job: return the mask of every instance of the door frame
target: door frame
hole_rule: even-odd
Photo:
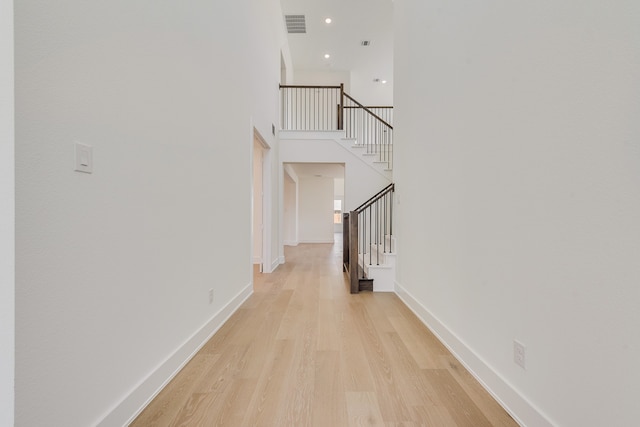
[[[252,179],[251,184],[252,206],[252,234],[251,238],[252,246],[252,254],[251,252],[252,265],[254,264],[253,257],[254,233],[258,232],[262,232],[262,249],[260,267],[260,272],[271,273],[274,268],[271,261],[271,241],[272,237],[271,222],[272,203],[271,166],[271,147],[257,129],[253,127],[252,135],[251,150],[252,167],[251,168]],[[262,163],[261,167],[262,173],[261,181],[262,189],[262,230],[253,230],[254,210],[254,205],[253,201],[254,193],[254,169],[253,165],[254,157],[254,143],[262,147]]]

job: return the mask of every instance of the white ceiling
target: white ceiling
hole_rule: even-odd
[[[349,71],[372,81],[375,77],[391,81],[393,69],[393,0],[281,0],[283,15],[297,14],[306,15],[307,34],[288,34],[288,38],[294,69],[315,70]],[[371,45],[367,47],[360,46],[363,40],[371,40]],[[329,25],[323,21],[329,16],[334,21]],[[324,53],[329,53],[332,57],[325,60]]]
[[[392,88],[393,70],[393,0],[281,0],[283,15],[305,15],[307,32],[303,34],[287,34],[294,69],[317,71],[346,71],[366,81],[368,85],[361,88],[375,95],[376,88],[373,79],[385,79]],[[300,176],[319,176],[344,179],[344,165],[315,163],[299,164],[293,164],[296,173]],[[363,40],[371,41],[370,46],[364,47],[360,45]],[[327,16],[333,20],[331,24],[324,23]],[[328,60],[323,57],[325,53],[332,55]],[[379,105],[376,100],[374,104]]]

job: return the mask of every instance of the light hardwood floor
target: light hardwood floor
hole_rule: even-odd
[[[271,274],[255,274],[254,293],[244,304],[137,418],[132,426],[384,426],[518,426],[515,422],[456,360],[393,293],[362,293],[351,296],[341,268],[341,244],[302,244],[296,247],[287,247],[285,254],[287,262]]]

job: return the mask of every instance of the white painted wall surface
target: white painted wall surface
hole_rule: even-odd
[[[262,20],[251,1],[173,3],[114,1],[107,4],[70,0],[61,9],[58,4],[27,0],[15,3],[16,58],[16,425],[113,426],[122,426],[251,292],[251,148],[254,125],[269,136],[278,98],[279,38],[256,33],[265,29],[254,24]],[[94,174],[73,172],[75,141],[93,146]],[[267,92],[252,93],[262,83],[272,89]],[[257,54],[254,41],[262,38],[262,50]],[[282,30],[282,21],[270,31],[275,34]],[[208,301],[209,289],[214,289],[214,303]]]
[[[344,181],[345,205],[345,210],[352,210],[382,189],[390,183],[389,179],[376,171],[372,167],[346,148],[341,146],[337,141],[329,139],[280,139],[280,163],[345,163]]]
[[[283,241],[284,245],[290,245],[294,246],[298,244],[297,222],[298,218],[297,189],[297,183],[285,169],[283,185],[284,200],[283,207]]]
[[[253,214],[253,264],[263,264],[263,231],[262,233],[263,222],[263,150],[262,146],[258,140],[254,140],[253,149],[253,182],[252,186],[253,190],[253,206],[252,210]]]
[[[283,258],[281,236],[279,229],[281,220],[280,177],[281,172],[279,168],[277,134],[272,133],[272,125],[279,130],[280,110],[280,93],[279,86],[281,70],[281,61],[283,57],[287,68],[287,74],[292,76],[292,64],[279,0],[249,0],[251,11],[248,15],[250,28],[248,32],[250,47],[245,53],[250,61],[251,73],[251,86],[252,122],[270,148],[266,154],[265,167],[268,176],[264,183],[270,197],[264,207],[268,210],[266,217],[268,223],[267,236],[270,241],[270,250],[265,255],[271,258],[265,262],[265,272],[269,272],[277,267]],[[236,87],[246,83],[238,77],[233,80],[219,83]],[[232,33],[233,22],[229,22],[229,28]],[[229,44],[229,34],[225,37]],[[230,43],[230,47],[234,49],[234,43]]]
[[[320,85],[339,86],[340,84],[344,84],[344,90],[349,93],[351,89],[351,76],[349,71],[333,70],[314,70],[296,69],[295,72],[294,85]]]
[[[334,196],[337,196],[344,197],[345,193],[345,182],[344,178],[334,178]]]
[[[14,412],[15,322],[15,252],[14,247],[15,239],[14,196],[14,109],[13,10],[13,0],[0,0],[0,397],[0,426],[14,426]]]
[[[333,213],[333,201],[334,187],[333,178],[319,177],[299,176],[299,214],[298,218],[299,224],[299,238],[301,243],[332,243],[334,240]]]
[[[369,70],[365,71],[354,70],[351,74],[351,87],[349,94],[359,102],[366,106],[393,106],[394,82],[392,68],[385,73],[379,73],[383,75],[374,78],[381,78],[381,82],[374,82]],[[389,57],[390,64],[394,60]],[[387,83],[381,83],[383,78]]]
[[[640,393],[640,196],[640,2],[629,0],[607,2],[570,0],[562,3],[546,0],[529,3],[395,0],[395,85],[396,127],[395,174],[399,204],[396,218],[399,251],[397,289],[525,426],[625,426],[638,424],[640,409],[636,401]],[[526,371],[514,364],[512,346],[515,338],[526,345]]]

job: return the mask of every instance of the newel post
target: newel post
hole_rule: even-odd
[[[358,259],[358,211],[351,211],[349,215],[349,264],[350,286],[350,294],[359,293],[359,282]]]

